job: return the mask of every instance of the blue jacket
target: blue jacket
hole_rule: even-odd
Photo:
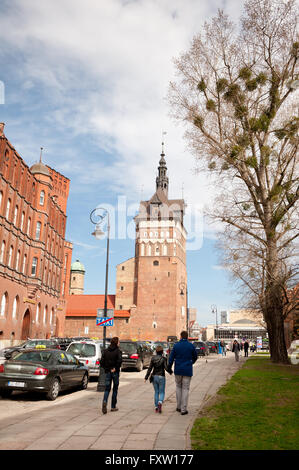
[[[193,365],[196,361],[198,357],[196,350],[193,344],[186,339],[182,339],[174,345],[169,358],[169,366],[171,369],[173,362],[175,363],[174,372],[175,375],[189,376],[193,376]]]

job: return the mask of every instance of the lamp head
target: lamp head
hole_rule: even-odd
[[[99,224],[96,224],[95,230],[92,234],[96,239],[100,239],[99,240],[104,238],[105,236],[105,232],[102,231]]]

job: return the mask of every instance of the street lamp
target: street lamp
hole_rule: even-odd
[[[211,308],[213,314],[216,314],[216,338],[214,339],[217,339],[218,334],[217,329],[218,331],[218,324],[217,311],[217,307],[216,305],[212,305]]]
[[[98,207],[91,212],[90,217],[91,222],[95,225],[95,229],[92,235],[97,239],[104,239],[105,234],[100,227],[107,217],[107,238],[106,261],[105,287],[104,310],[104,317],[107,317],[107,308],[108,286],[108,279],[109,257],[109,250],[110,228],[110,222],[109,213],[105,208]],[[97,391],[105,391],[105,373],[104,369],[100,366],[100,372],[98,382]],[[106,347],[106,326],[104,323],[103,330],[103,352]],[[93,217],[94,215],[100,219],[96,223],[93,218]]]

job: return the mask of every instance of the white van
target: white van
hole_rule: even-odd
[[[66,351],[72,354],[82,363],[88,367],[90,377],[95,376],[93,377],[98,377],[100,368],[101,350],[101,341],[86,340],[88,341],[75,341],[71,343],[68,347]]]

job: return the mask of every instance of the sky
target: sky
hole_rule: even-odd
[[[162,139],[165,143],[165,151],[169,180],[169,198],[177,199],[183,197],[187,205],[185,223],[188,232],[187,263],[189,306],[197,309],[197,319],[201,326],[216,322],[210,306],[217,305],[217,312],[239,307],[238,298],[230,281],[228,272],[221,268],[215,244],[219,227],[210,226],[202,215],[205,206],[213,200],[217,184],[209,175],[196,172],[194,156],[188,151],[184,126],[170,118],[170,108],[166,98],[170,81],[175,79],[174,59],[189,48],[194,35],[200,32],[202,25],[216,15],[218,8],[223,9],[236,22],[242,10],[243,0],[87,0],[83,2],[78,0],[0,0],[0,122],[5,122],[5,134],[29,167],[38,160],[43,146],[43,162],[70,179],[70,190],[67,209],[66,239],[73,243],[73,261],[79,259],[85,266],[85,294],[104,293],[105,278],[106,240],[100,241],[91,236],[95,226],[90,221],[90,212],[98,206],[107,208],[111,211],[113,222],[109,256],[109,293],[114,294],[116,265],[134,256],[134,228],[133,219],[140,201],[150,199],[154,192]]]

